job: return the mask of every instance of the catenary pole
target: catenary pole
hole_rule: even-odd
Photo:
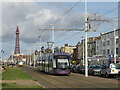
[[[87,50],[87,38],[88,26],[88,22],[87,9],[87,0],[85,0],[85,77],[88,77],[88,66],[87,53],[88,53]]]

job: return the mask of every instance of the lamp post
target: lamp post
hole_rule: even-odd
[[[83,66],[84,64],[84,37],[82,37],[83,39]]]
[[[34,68],[35,66],[35,42],[33,42],[34,46]]]
[[[116,33],[115,35],[116,32],[114,27],[114,63],[116,63]]]
[[[30,50],[30,61],[29,65],[31,66],[31,47]]]
[[[40,50],[41,48],[41,36],[39,36],[40,44]],[[39,55],[40,57],[41,55],[41,50]]]

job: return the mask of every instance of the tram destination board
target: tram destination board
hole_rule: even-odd
[[[62,55],[58,55],[60,56],[55,56],[55,58],[64,59],[70,58],[68,57],[70,56]]]

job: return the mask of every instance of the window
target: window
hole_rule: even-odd
[[[108,48],[107,53],[108,54],[110,54],[110,50]]]
[[[105,46],[105,42],[103,42],[103,46]]]
[[[112,48],[111,53],[112,55],[114,53]]]
[[[105,50],[103,50],[103,54],[105,54]]]
[[[97,46],[97,51],[99,48],[99,46]]]
[[[108,41],[108,45],[110,45],[110,41]]]
[[[118,43],[118,39],[116,39],[116,43]]]
[[[120,53],[119,52],[118,48],[116,48],[116,54]]]

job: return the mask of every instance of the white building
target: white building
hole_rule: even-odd
[[[119,52],[119,58],[120,56],[120,28],[118,31],[118,40],[119,46],[118,44]]]
[[[117,49],[119,49],[118,45],[119,47],[118,42],[118,31],[120,30],[116,30],[115,33],[115,37],[114,35],[114,31],[109,32],[107,33],[101,34],[101,45],[100,43],[101,47],[101,54],[102,54],[108,57],[110,55],[114,55],[114,45],[116,45],[116,53],[118,57],[118,54],[119,50]],[[114,37],[115,39],[116,37],[116,44],[114,44],[114,39],[115,41]]]

